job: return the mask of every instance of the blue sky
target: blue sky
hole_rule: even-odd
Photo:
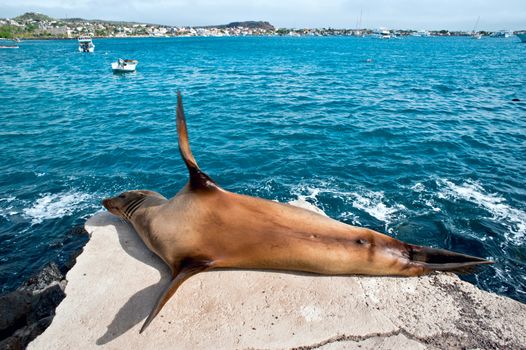
[[[433,29],[472,30],[479,15],[480,19],[477,30],[526,29],[526,0],[477,1],[471,0],[305,0],[223,0],[152,0],[146,1],[132,0],[0,0],[0,17],[13,17],[28,11],[40,12],[57,18],[78,17],[93,19],[122,20],[173,25],[203,25],[222,24],[234,21],[251,20],[266,20],[278,27],[318,27],[355,28],[362,10],[362,27],[371,28],[383,27],[397,29]]]

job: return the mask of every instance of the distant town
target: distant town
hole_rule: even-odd
[[[100,20],[90,20],[78,18],[55,19],[42,14],[30,12],[11,19],[0,19],[0,38],[9,39],[58,39],[75,38],[86,35],[94,37],[163,37],[186,36],[333,36],[378,36],[382,37],[415,36],[484,36],[505,37],[515,34],[511,31],[503,30],[494,32],[482,31],[475,31],[423,30],[392,30],[384,28],[374,29],[365,29],[305,28],[301,29],[281,28],[276,28],[268,22],[256,21],[235,22],[223,25],[192,27],[184,26],[174,26],[128,22],[120,22]]]

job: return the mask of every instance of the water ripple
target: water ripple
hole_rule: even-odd
[[[0,280],[3,291],[10,290],[46,262],[57,259],[62,264],[83,241],[68,235],[70,228],[99,210],[101,198],[127,189],[148,188],[173,196],[185,182],[187,174],[178,154],[175,132],[175,97],[177,90],[183,90],[192,147],[200,165],[224,187],[237,192],[319,208],[330,216],[351,224],[366,226],[416,244],[430,245],[491,258],[498,263],[466,278],[481,287],[526,301],[526,188],[526,82],[517,69],[525,64],[524,46],[512,40],[494,39],[475,41],[463,38],[407,38],[390,42],[364,38],[163,38],[155,39],[97,39],[97,52],[89,55],[77,53],[75,41],[26,41],[19,50],[0,50],[0,153]],[[118,57],[131,57],[140,61],[136,74],[113,75],[109,64]]]

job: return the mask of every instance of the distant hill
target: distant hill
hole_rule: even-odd
[[[243,27],[253,29],[276,30],[275,29],[275,27],[268,22],[266,21],[245,21],[241,22],[232,22],[226,25],[226,27],[230,28],[235,27]]]
[[[46,22],[54,21],[54,19],[50,17],[43,14],[32,12],[28,12],[14,18],[14,20],[18,22],[25,22],[33,20],[39,22]]]
[[[128,25],[141,24],[154,25],[168,27],[167,25],[163,25],[153,24],[141,22],[118,21],[111,20],[89,19],[87,19],[75,17],[76,18],[63,18],[59,20],[70,23],[86,22],[95,23],[118,25]]]
[[[241,22],[232,22],[228,24],[222,25],[208,26],[204,26],[201,28],[228,28],[243,27],[253,29],[274,30],[275,30],[275,27],[268,22],[266,21],[243,21]]]
[[[61,21],[71,23],[82,22],[103,23],[107,23],[115,25],[127,25],[142,24],[139,22],[117,21],[96,19],[72,18],[55,19],[40,13],[28,12],[24,14],[14,18],[15,21],[24,23],[31,21],[44,22]],[[252,29],[275,30],[274,26],[266,21],[241,21],[237,22],[232,22],[228,24],[209,26],[198,26],[201,28],[228,28],[243,27]],[[154,25],[166,27],[172,27],[167,25],[151,24]]]

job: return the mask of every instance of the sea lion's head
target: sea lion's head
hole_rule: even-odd
[[[104,199],[101,204],[111,213],[119,217],[129,221],[132,217],[134,213],[146,203],[151,204],[152,200],[157,203],[160,200],[164,201],[166,198],[158,193],[153,191],[145,190],[133,190],[124,192],[114,197]]]

